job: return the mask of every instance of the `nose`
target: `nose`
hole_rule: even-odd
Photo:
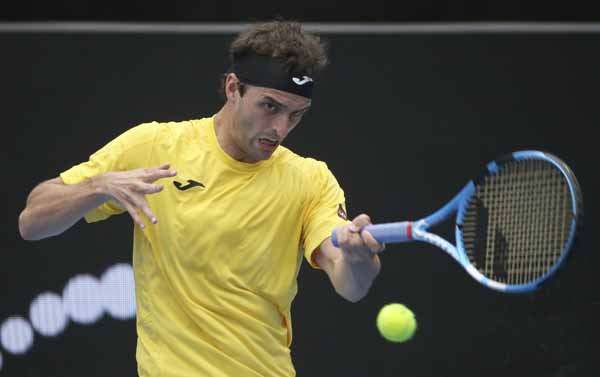
[[[280,141],[281,140],[287,136],[287,135],[290,131],[292,127],[292,123],[289,118],[290,117],[284,116],[280,116],[274,121],[273,126],[273,128],[277,134],[277,135]]]

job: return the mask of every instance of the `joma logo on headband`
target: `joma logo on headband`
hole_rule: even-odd
[[[296,85],[303,85],[307,83],[308,82],[312,82],[313,80],[313,79],[305,75],[301,79],[297,77],[293,77],[292,79]]]

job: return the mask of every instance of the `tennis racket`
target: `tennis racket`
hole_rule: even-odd
[[[413,241],[423,241],[439,247],[451,256],[478,282],[492,289],[503,292],[519,293],[532,291],[556,272],[566,258],[573,243],[583,208],[582,195],[576,177],[568,166],[555,155],[539,151],[518,151],[490,163],[479,177],[471,181],[450,201],[436,212],[420,220],[369,225],[365,227],[380,243],[399,243]],[[456,212],[455,245],[427,230],[451,217]],[[332,242],[337,247],[336,228],[332,234]]]

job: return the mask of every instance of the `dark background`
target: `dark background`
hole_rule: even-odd
[[[293,305],[294,327],[293,359],[299,376],[380,376],[485,375],[590,376],[599,374],[600,333],[595,322],[600,315],[599,283],[594,273],[598,266],[596,225],[598,179],[595,131],[600,121],[597,97],[600,84],[600,33],[541,34],[522,33],[420,34],[386,35],[324,35],[330,46],[331,66],[317,86],[313,108],[286,144],[300,154],[325,160],[345,190],[350,216],[368,212],[375,222],[423,217],[443,204],[496,155],[519,149],[544,149],[561,157],[572,167],[582,186],[586,212],[583,232],[568,264],[538,292],[524,295],[502,295],[478,285],[449,257],[430,245],[390,245],[382,257],[383,269],[367,298],[353,305],[336,296],[324,273],[304,265],[299,276],[299,293]],[[91,225],[80,223],[63,235],[40,242],[25,242],[18,236],[17,219],[29,191],[38,183],[84,160],[106,142],[133,125],[148,121],[180,120],[211,115],[222,105],[216,93],[219,75],[226,69],[226,48],[233,35],[111,34],[24,34],[0,32],[0,92],[2,103],[5,217],[0,240],[4,253],[0,267],[0,322],[12,315],[27,316],[30,301],[42,291],[61,292],[68,278],[81,272],[98,276],[111,264],[131,261],[131,222],[125,215]],[[298,11],[274,12],[268,2],[253,7],[223,2],[192,7],[192,2],[162,3],[161,7],[132,2],[119,8],[62,1],[46,5],[21,2],[21,9],[1,14],[3,20],[245,21],[277,14],[311,21],[593,21],[595,13],[548,7],[535,14],[524,6],[459,3],[436,6],[424,1],[396,13],[391,2],[371,2],[362,16],[351,7],[336,8],[310,2]],[[11,355],[1,349],[3,364],[0,376],[135,376],[135,322],[104,319],[94,326],[72,324],[57,338],[35,337],[33,347],[24,356]],[[387,302],[402,302],[414,310],[420,327],[414,339],[405,344],[390,344],[379,336],[374,324],[378,309]]]
[[[204,1],[192,0],[154,1],[137,0],[105,1],[58,0],[50,2],[29,0],[5,3],[0,14],[0,20],[11,21],[38,20],[80,20],[159,21],[246,22],[250,20],[263,19],[279,16],[296,19],[307,22],[399,22],[490,21],[600,21],[600,9],[595,1],[547,1],[543,2],[515,0],[492,1],[488,0],[413,0],[409,1],[385,0],[371,0],[367,2],[359,2],[323,0],[306,0],[295,2],[287,2],[276,0],[243,1],[239,0]]]

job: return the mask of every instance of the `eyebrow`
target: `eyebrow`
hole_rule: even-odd
[[[276,100],[273,97],[266,95],[265,94],[264,99],[272,102],[278,106],[284,109],[286,109],[289,107],[288,106]],[[310,108],[311,106],[310,102],[306,107],[296,110],[293,112],[296,113],[301,112],[306,110]]]

